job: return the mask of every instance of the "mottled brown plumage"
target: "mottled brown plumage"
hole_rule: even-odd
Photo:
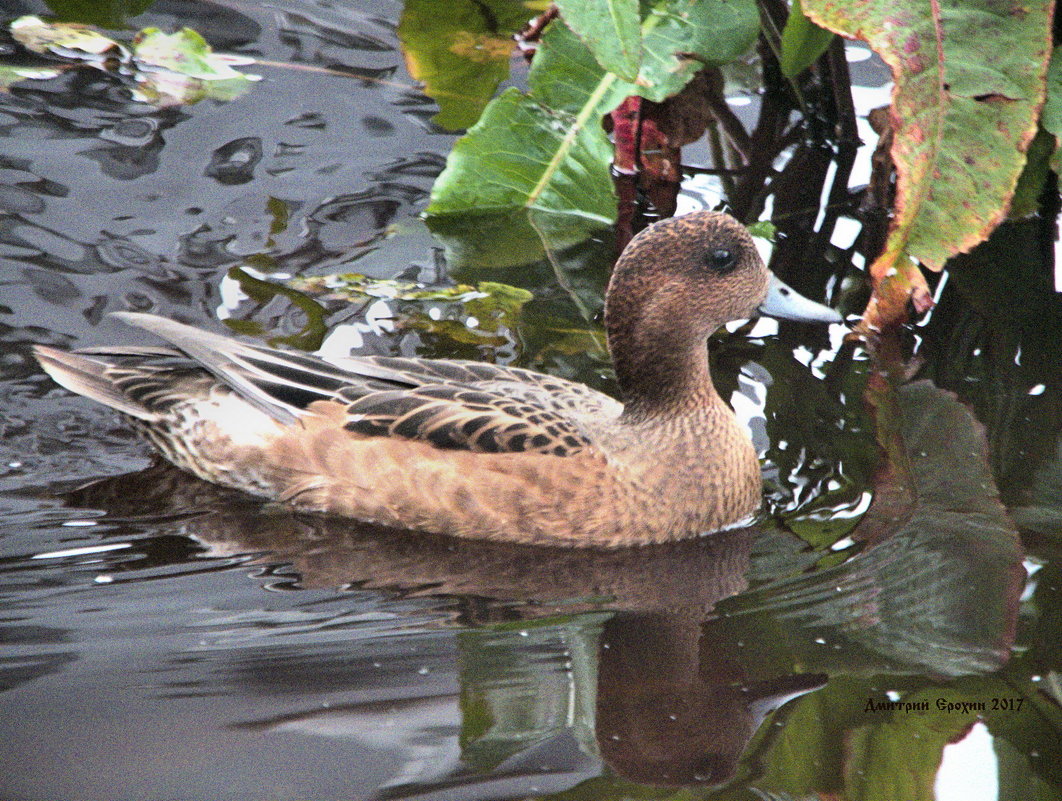
[[[371,357],[333,360],[250,345],[147,314],[121,313],[118,317],[166,339],[173,347],[94,349],[71,354],[40,346],[35,350],[43,368],[61,384],[124,412],[170,461],[207,480],[314,510],[400,527],[475,538],[527,543],[614,546],[664,542],[723,528],[752,513],[760,503],[760,471],[751,442],[710,381],[705,340],[726,321],[752,316],[767,296],[771,278],[745,229],[726,214],[700,212],[655,224],[632,241],[616,265],[606,298],[606,324],[623,403],[579,384],[526,370],[471,362]],[[840,322],[839,316],[782,288],[780,293],[805,304],[798,318]]]

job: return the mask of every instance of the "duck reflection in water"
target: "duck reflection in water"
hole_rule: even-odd
[[[745,589],[755,529],[741,528],[700,539],[634,549],[594,550],[486,543],[386,529],[295,512],[277,505],[256,513],[254,505],[161,464],[145,474],[108,480],[79,491],[69,499],[80,506],[97,504],[122,517],[152,504],[152,496],[177,514],[198,508],[204,513],[180,524],[179,532],[202,543],[211,557],[235,557],[264,552],[263,562],[290,564],[301,589],[348,587],[414,597],[457,599],[457,622],[472,628],[459,634],[461,696],[432,694],[286,714],[243,724],[256,730],[310,734],[406,753],[405,765],[387,782],[390,787],[488,783],[551,759],[561,775],[594,774],[589,757],[598,757],[632,780],[658,785],[719,784],[733,776],[744,748],[766,715],[788,699],[824,684],[824,674],[755,676],[741,663],[732,643],[711,643],[701,632],[716,603]],[[472,696],[491,709],[492,727],[472,738],[463,737],[462,705]],[[543,758],[534,750],[560,738],[574,738],[579,747]],[[351,676],[351,685],[365,692],[380,676],[363,672]],[[483,762],[485,753],[495,755],[487,772],[469,769]],[[530,639],[512,628],[518,620],[532,626]]]

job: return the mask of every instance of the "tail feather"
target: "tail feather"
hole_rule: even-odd
[[[47,374],[60,385],[76,393],[81,394],[133,417],[148,421],[157,421],[158,415],[146,407],[137,403],[121,390],[108,373],[109,363],[80,354],[68,352],[41,345],[34,345],[33,353]]]
[[[169,342],[185,355],[215,376],[219,381],[233,389],[252,405],[285,425],[296,421],[301,410],[261,387],[260,382],[276,382],[279,377],[269,372],[268,367],[294,368],[296,373],[305,373],[310,380],[305,383],[296,383],[297,388],[311,392],[321,398],[329,398],[329,391],[342,385],[342,372],[317,359],[286,354],[254,346],[154,315],[131,312],[113,312],[112,316],[132,326],[144,329]],[[314,389],[314,383],[322,383],[326,389]],[[296,360],[304,362],[310,367],[298,364]]]

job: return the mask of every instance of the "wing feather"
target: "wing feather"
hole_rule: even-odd
[[[566,456],[584,452],[594,447],[592,441],[579,422],[550,410],[525,403],[514,404],[504,394],[456,385],[427,385],[404,391],[372,392],[357,398],[347,405],[346,430],[364,436],[384,436],[425,441],[439,448],[468,450],[478,452],[532,452]]]
[[[158,377],[151,374],[150,360],[185,355],[259,409],[285,424],[295,422],[316,401],[340,402],[347,408],[346,430],[362,436],[388,436],[428,442],[438,448],[490,452],[532,452],[567,456],[593,449],[593,441],[585,421],[597,415],[619,415],[619,402],[580,384],[523,369],[456,360],[425,360],[397,357],[367,357],[332,360],[250,344],[151,315],[125,312],[116,314],[123,321],[149,331],[169,342],[174,348],[98,349],[103,353],[140,358],[141,366],[113,366],[111,374],[124,392],[144,396],[160,392]]]

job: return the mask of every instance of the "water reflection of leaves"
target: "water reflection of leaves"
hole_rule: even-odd
[[[791,794],[836,793],[842,798],[929,799],[944,745],[963,737],[977,720],[986,720],[992,734],[1016,745],[1015,758],[1034,766],[1047,781],[1054,782],[1062,711],[1039,691],[1030,674],[1044,669],[1043,663],[1025,664],[1026,656],[1011,662],[1002,674],[979,676],[1006,663],[1014,637],[1018,594],[1022,586],[1021,551],[992,481],[983,434],[970,413],[948,394],[920,381],[895,393],[881,380],[870,394],[889,468],[872,507],[852,536],[878,543],[840,566],[780,581],[722,603],[723,615],[706,629],[737,637],[755,650],[745,657],[766,665],[774,657],[832,674],[827,688],[797,701],[777,716],[775,727],[765,727],[746,755],[741,780],[767,792]],[[990,710],[992,699],[1025,698],[1023,710]],[[885,704],[900,699],[901,707],[866,711],[868,702]],[[943,685],[916,673],[955,677]],[[938,709],[937,699],[960,706]],[[776,650],[763,648],[773,637]]]
[[[513,274],[512,282],[527,286],[552,284],[563,290],[584,321],[590,321],[603,305],[604,285],[615,257],[600,222],[575,216],[531,210],[472,217],[461,215],[430,217],[427,222],[432,232],[444,245],[448,265],[455,275],[470,276],[488,269],[495,275]]]
[[[848,534],[859,520],[864,491],[878,462],[878,454],[870,444],[873,435],[864,405],[850,401],[862,397],[866,384],[869,363],[849,345],[844,346],[828,361],[823,360],[811,370],[786,347],[764,348],[756,359],[769,373],[773,382],[767,395],[765,413],[769,445],[767,453],[771,508],[794,533],[814,548],[827,548]],[[827,349],[819,354],[820,360],[831,355]]]
[[[799,797],[816,791],[837,793],[840,797],[891,801],[896,798],[929,800],[944,747],[965,737],[975,723],[983,720],[994,737],[996,754],[1008,747],[1013,769],[1000,771],[1000,798],[1055,798],[1062,779],[1059,744],[1062,721],[1058,708],[1042,710],[1036,703],[1037,691],[1008,677],[968,677],[943,685],[930,684],[919,678],[834,678],[824,690],[797,701],[780,715],[779,723],[753,744],[744,764],[761,766],[757,778],[749,772],[743,778],[764,791],[789,793]],[[993,709],[992,699],[1023,699],[1020,711]],[[1031,786],[1038,791],[1028,796],[1015,792]]]
[[[972,406],[989,431],[991,465],[1005,502],[1012,510],[1030,549],[1057,556],[1062,519],[1062,351],[1058,345],[1062,332],[1062,295],[1054,292],[1049,245],[1054,236],[1052,224],[1035,219],[1008,223],[1000,227],[986,243],[956,259],[931,320],[922,330],[924,343],[920,354],[925,362],[919,373],[952,390]],[[1007,264],[1007,271],[998,270],[999,264]]]
[[[945,676],[996,668],[1006,660],[1014,634],[1017,598],[1022,582],[1021,551],[1015,530],[998,498],[987,462],[987,449],[981,429],[965,407],[926,381],[904,387],[894,396],[886,386],[870,397],[880,410],[876,416],[887,458],[871,507],[850,536],[871,546],[841,565],[774,582],[737,600],[729,618],[767,614],[761,623],[776,629],[768,620],[780,615],[787,638],[795,634],[804,664],[828,666],[835,652],[808,644],[792,625],[798,621],[810,627],[826,624],[840,625],[850,671],[856,651],[868,649],[879,671],[888,663],[907,670],[914,666]],[[978,596],[979,615],[968,614],[970,595]],[[749,640],[764,640],[750,633]]]
[[[141,14],[151,6],[154,0],[113,0],[109,2],[94,2],[90,0],[46,0],[46,4],[60,20],[76,20],[82,23],[108,28],[120,28],[124,26],[127,18]]]
[[[305,314],[306,322],[301,330],[293,334],[272,337],[267,340],[271,345],[285,344],[304,350],[314,351],[320,347],[328,330],[325,321],[325,309],[306,294],[276,282],[263,280],[255,277],[240,267],[233,267],[228,272],[228,277],[236,281],[243,292],[256,303],[263,305],[278,297],[283,297]],[[239,333],[255,336],[263,336],[268,334],[261,324],[250,319],[229,318],[224,321],[231,329]]]
[[[397,30],[410,75],[424,84],[424,92],[439,104],[439,113],[432,119],[435,123],[450,130],[466,128],[476,121],[500,82],[508,77],[510,56],[515,46],[511,36],[526,23],[529,12],[525,4],[516,0],[495,0],[485,3],[468,0],[407,0]]]
[[[297,277],[287,282],[294,289],[328,301],[365,302],[375,298],[389,300],[394,314],[394,323],[397,328],[409,328],[448,340],[453,343],[499,347],[506,345],[517,326],[521,309],[534,296],[528,290],[497,282],[481,281],[475,287],[463,284],[447,287],[428,287],[414,282],[391,279],[373,279],[355,272],[325,276]]]
[[[26,80],[48,80],[56,77],[61,74],[61,70],[54,68],[38,68],[0,64],[0,88],[5,88]]]
[[[606,228],[601,222],[575,216],[536,211],[469,216],[461,215],[430,217],[426,221],[431,231],[445,245],[447,261],[453,270],[495,269],[529,264],[541,260],[548,254],[564,250],[605,232]]]

